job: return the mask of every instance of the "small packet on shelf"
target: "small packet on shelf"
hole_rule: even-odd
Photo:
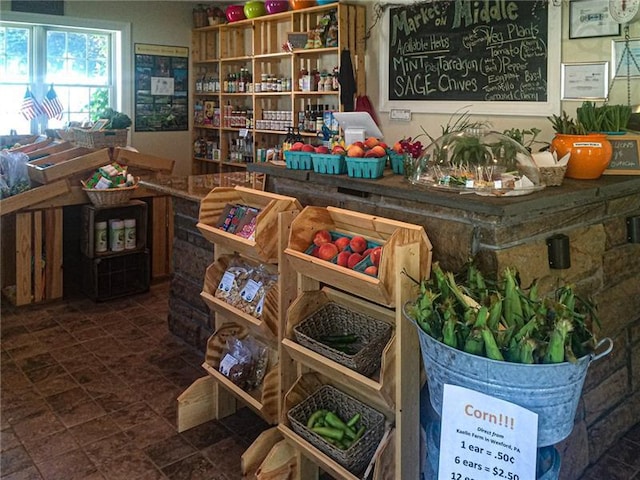
[[[233,306],[237,306],[241,303],[240,292],[242,287],[250,277],[251,273],[255,268],[238,256],[232,258],[219,283],[214,295],[215,297],[223,300],[227,303]]]
[[[268,365],[267,347],[251,337],[246,337],[242,339],[235,337],[231,337],[227,339],[226,352],[220,362],[219,371],[239,387],[244,390],[253,390],[261,385]]]
[[[246,313],[258,318],[262,315],[262,313],[267,292],[277,283],[277,273],[273,273],[264,265],[260,265],[248,277],[240,292],[240,303],[236,306]]]

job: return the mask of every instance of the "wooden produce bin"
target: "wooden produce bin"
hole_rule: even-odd
[[[381,365],[379,371],[367,377],[335,361],[296,342],[294,331],[294,327],[325,305],[333,302],[352,311],[395,325],[395,312],[391,310],[330,288],[325,287],[321,290],[305,292],[294,301],[287,311],[287,324],[285,338],[281,341],[291,358],[315,371],[319,371],[330,377],[333,383],[339,385],[341,390],[368,403],[385,414],[388,420],[393,421],[395,413],[395,337],[393,333],[381,354]]]
[[[279,289],[277,281],[268,291],[265,296],[263,310],[260,317],[256,317],[228,303],[224,300],[215,296],[220,281],[228,266],[232,256],[223,255],[207,268],[201,297],[213,312],[222,314],[225,319],[231,319],[246,326],[261,340],[267,343],[274,348],[277,348],[278,328],[278,308]],[[247,258],[242,260],[248,262]]]
[[[432,247],[423,228],[415,225],[333,207],[319,207],[307,206],[293,221],[288,244],[285,252],[293,268],[297,271],[322,283],[331,285],[351,293],[390,307],[395,307],[396,291],[394,275],[396,258],[393,253],[398,246],[416,243],[420,245],[420,279],[426,277],[430,271],[432,252]],[[358,235],[383,246],[383,251],[379,266],[377,278],[304,253],[313,242],[314,234],[319,230],[326,230],[351,237]]]
[[[277,351],[268,347],[268,364],[266,373],[260,387],[252,391],[246,391],[242,389],[219,371],[219,366],[222,359],[227,337],[233,335],[240,339],[245,338],[248,334],[248,329],[232,323],[227,323],[218,329],[209,339],[207,346],[206,359],[202,366],[214,379],[221,386],[252,409],[269,423],[274,424],[278,422],[278,408],[280,391],[279,386],[279,368]]]
[[[63,178],[68,180],[78,185],[80,181],[90,175],[88,172],[92,172],[102,166],[111,163],[108,149],[104,149],[96,151],[82,147],[77,147],[50,154],[31,161],[27,164],[29,177],[34,182],[42,184],[47,184]]]
[[[51,208],[51,209],[20,212],[7,216],[2,209],[2,292],[14,305],[19,306],[60,298],[63,294],[62,262],[63,258],[63,213],[62,208]],[[68,191],[68,184],[63,181],[41,187],[53,191],[52,187],[66,186],[60,193]],[[38,188],[6,199],[3,202],[32,193]]]
[[[173,170],[176,161],[160,157],[154,156],[138,152],[125,147],[116,147],[113,151],[113,161],[117,162],[122,165],[127,166],[128,173],[140,178],[145,179],[154,178],[161,174],[170,174]]]
[[[283,436],[294,444],[326,472],[335,478],[346,480],[360,480],[368,477],[371,470],[375,471],[379,465],[389,470],[388,457],[384,462],[378,461],[389,441],[389,437],[392,431],[390,423],[386,422],[385,431],[364,473],[357,475],[346,469],[332,458],[316,448],[304,438],[296,433],[287,419],[287,412],[304,401],[324,385],[333,385],[333,381],[329,377],[316,373],[308,373],[299,377],[295,383],[284,396],[283,416],[286,420],[280,423],[278,427]],[[341,391],[343,386],[338,386],[338,387]],[[374,477],[378,478],[374,472]]]
[[[232,252],[237,252],[251,258],[257,258],[266,263],[278,263],[278,214],[282,212],[297,212],[302,210],[300,203],[293,198],[237,186],[233,188],[227,187],[219,187],[212,190],[201,202],[198,222],[197,226],[205,238],[214,244],[219,245]],[[257,208],[261,211],[256,217],[255,240],[250,240],[217,228],[216,225],[228,204],[239,204]]]

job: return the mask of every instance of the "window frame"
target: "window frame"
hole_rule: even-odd
[[[40,45],[31,37],[29,47],[31,55],[38,60],[42,58],[41,67],[38,71],[36,64],[30,66],[31,87],[36,98],[41,99],[47,92],[48,86],[44,84],[44,75],[46,67],[45,46],[47,29],[74,29],[90,31],[100,30],[113,32],[111,48],[112,52],[111,67],[111,107],[119,111],[132,112],[132,97],[133,87],[130,82],[125,82],[126,75],[131,76],[133,56],[131,38],[131,23],[87,18],[72,17],[16,12],[3,12],[1,23],[17,27],[34,27],[44,29]],[[43,129],[46,120],[36,118],[31,124],[33,130],[35,121],[38,129]]]

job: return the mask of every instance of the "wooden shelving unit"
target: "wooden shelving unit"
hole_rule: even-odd
[[[282,262],[284,244],[291,222],[302,208],[297,199],[237,186],[214,188],[201,202],[198,227],[203,234],[214,246],[214,261],[207,270],[201,297],[210,308],[214,319],[216,332],[235,324],[243,335],[250,334],[268,347],[269,365],[261,387],[251,392],[244,391],[217,370],[216,361],[205,361],[202,366],[211,380],[199,379],[179,397],[178,428],[183,430],[212,419],[225,417],[236,410],[238,401],[249,407],[271,424],[278,423],[281,406],[281,372],[279,356],[278,340],[286,309],[295,296],[295,276],[289,274]],[[278,273],[278,284],[269,290],[264,302],[264,308],[260,317],[255,317],[215,297],[215,291],[224,272],[229,258],[234,255],[239,255],[255,265],[268,264]],[[260,209],[257,219],[254,240],[248,240],[216,228],[216,223],[227,204],[242,204]],[[209,344],[221,349],[215,334],[209,340]]]
[[[372,459],[373,479],[406,479],[419,477],[419,421],[420,354],[416,329],[402,316],[402,305],[417,294],[417,286],[411,278],[420,279],[430,274],[431,245],[422,227],[336,208],[306,207],[294,220],[285,254],[297,275],[299,295],[287,312],[287,324],[281,340],[280,361],[288,370],[282,374],[288,381],[278,428],[284,437],[294,443],[300,452],[301,472],[306,472],[299,479],[317,478],[319,468],[340,479],[363,478],[353,474],[298,435],[290,427],[285,413],[313,390],[309,385],[328,383],[384,414],[388,424],[388,430]],[[380,371],[368,378],[298,344],[292,334],[294,326],[329,300],[393,325],[393,334],[382,354]],[[383,245],[383,253],[377,279],[321,260],[304,253],[319,228],[350,236],[359,235]]]
[[[356,82],[356,96],[366,92],[364,69],[366,6],[338,2],[332,4],[259,17],[232,23],[194,29],[192,33],[191,66],[193,82],[192,89],[192,125],[194,152],[192,156],[192,174],[215,174],[220,176],[220,185],[224,184],[223,174],[244,169],[246,163],[258,161],[257,150],[280,146],[287,132],[287,128],[257,128],[256,120],[263,120],[266,111],[288,112],[293,126],[297,126],[298,116],[309,104],[334,106],[337,111],[341,110],[339,91],[301,91],[298,86],[299,71],[304,68],[310,71],[314,69],[331,71],[335,66],[339,67],[341,51],[346,48],[351,52]],[[338,24],[338,46],[313,49],[296,49],[291,53],[281,50],[289,32],[307,32],[315,27],[322,16],[330,12],[334,13]],[[224,92],[224,79],[228,74],[238,72],[243,67],[252,74],[253,83],[259,82],[263,73],[291,79],[291,89],[287,91],[256,91],[252,88],[240,93]],[[253,111],[253,120],[250,125],[229,126],[225,106]],[[200,138],[217,146],[216,158],[195,154],[195,144]],[[218,110],[218,123],[204,124],[205,105]],[[204,78],[218,78],[213,84],[214,90],[200,91],[195,86]],[[246,148],[242,159],[235,159],[240,156],[234,153],[234,144],[240,144]],[[308,137],[316,137],[311,133],[301,133]]]

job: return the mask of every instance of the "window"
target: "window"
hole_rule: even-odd
[[[71,121],[81,122],[95,118],[96,114],[109,106],[115,109],[122,108],[122,90],[121,85],[123,58],[123,32],[128,37],[128,28],[125,24],[107,25],[103,22],[62,18],[66,25],[43,22],[0,21],[0,134],[8,134],[12,128],[19,133],[41,133],[47,128],[60,128]],[[52,85],[63,107],[62,119],[48,118],[46,114],[42,114],[32,120],[28,120],[19,112],[28,86],[35,100],[40,104]]]

